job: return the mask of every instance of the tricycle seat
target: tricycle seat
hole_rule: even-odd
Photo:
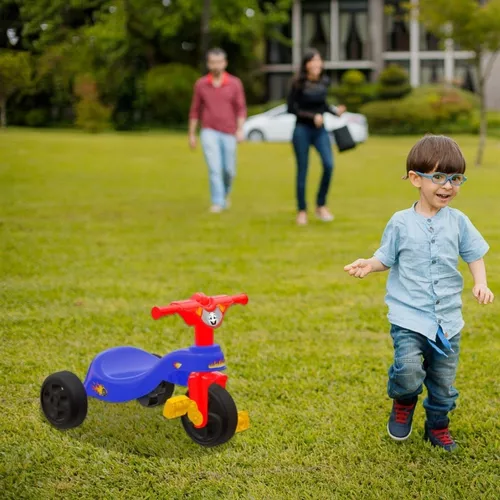
[[[149,371],[161,360],[156,356],[143,350],[132,347],[117,347],[106,350],[97,355],[92,364],[93,371],[100,378],[111,381],[128,379],[126,380],[131,383],[133,379],[139,378]]]

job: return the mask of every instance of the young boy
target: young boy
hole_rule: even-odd
[[[363,278],[372,272],[390,270],[387,285],[386,303],[389,309],[388,315],[394,347],[394,364],[389,368],[388,395],[394,401],[387,428],[391,438],[399,441],[407,439],[411,433],[413,413],[424,383],[429,395],[424,401],[426,417],[424,438],[432,444],[451,452],[457,446],[450,434],[448,413],[455,408],[458,391],[453,387],[459,354],[460,333],[464,325],[461,310],[462,277],[457,268],[459,255],[468,265],[474,280],[473,294],[480,304],[492,303],[494,296],[488,287],[483,257],[490,247],[464,213],[449,206],[465,180],[466,163],[459,146],[450,137],[427,135],[415,144],[408,155],[405,176],[420,191],[420,198],[411,208],[395,213],[386,226],[380,247],[371,259],[359,259],[343,268],[353,277]]]

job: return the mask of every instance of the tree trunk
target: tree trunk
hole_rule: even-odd
[[[486,144],[487,132],[487,119],[485,97],[485,80],[483,77],[481,69],[481,54],[479,53],[476,59],[476,69],[478,77],[478,92],[480,103],[480,120],[479,141],[475,163],[475,166],[479,167],[482,163],[483,155]]]
[[[203,74],[205,72],[206,64],[206,53],[207,53],[210,41],[210,24],[211,4],[211,0],[203,0],[203,8],[201,22],[201,41],[200,45],[201,49],[200,54],[200,69]]]
[[[7,123],[6,116],[6,99],[2,98],[0,100],[0,126],[2,129],[6,128]]]

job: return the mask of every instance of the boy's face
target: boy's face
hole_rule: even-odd
[[[431,179],[420,176],[415,171],[410,171],[408,175],[411,182],[414,186],[420,189],[421,200],[426,202],[428,206],[436,210],[446,207],[455,197],[458,193],[460,189],[460,186],[454,186],[449,181],[442,185],[434,183]],[[435,174],[438,168],[435,168],[429,175]]]

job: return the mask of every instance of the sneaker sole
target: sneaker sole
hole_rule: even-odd
[[[399,441],[403,441],[409,438],[412,432],[412,427],[410,428],[410,432],[404,437],[397,437],[391,434],[390,430],[389,429],[389,425],[387,425],[387,431],[390,437],[394,440]]]

